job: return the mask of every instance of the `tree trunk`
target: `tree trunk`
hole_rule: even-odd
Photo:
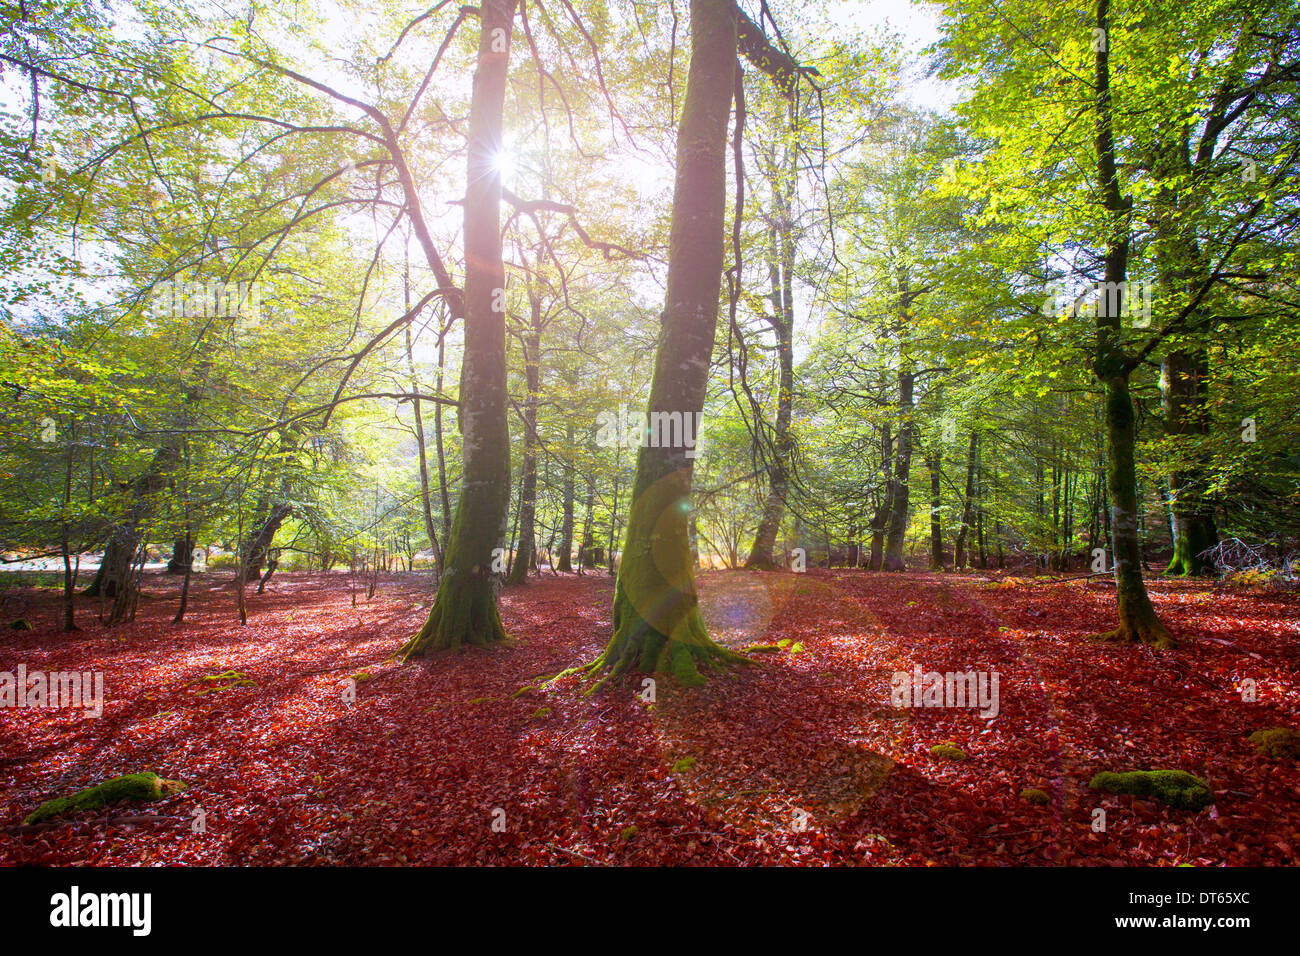
[[[1098,637],[1126,643],[1144,642],[1162,648],[1172,648],[1176,642],[1157,617],[1142,578],[1135,458],[1136,424],[1129,388],[1129,362],[1120,347],[1121,316],[1118,296],[1100,295],[1096,312],[1097,339],[1093,372],[1104,385],[1107,468],[1106,474],[1112,529],[1113,567],[1117,590],[1118,628]],[[1112,229],[1106,252],[1104,278],[1108,289],[1121,288],[1126,281],[1129,246],[1128,216],[1133,202],[1121,196],[1113,144],[1109,67],[1109,42],[1096,52],[1097,136],[1098,171],[1106,207],[1112,217]],[[1096,0],[1096,26],[1109,36],[1109,0]]]
[[[566,425],[566,455],[563,465],[563,515],[560,533],[560,542],[558,564],[552,566],[557,572],[572,572],[571,554],[573,549],[575,500],[576,490],[573,459],[574,451],[574,429],[571,419]]]
[[[773,316],[770,323],[776,333],[779,368],[778,400],[771,456],[767,471],[769,489],[759,527],[745,567],[751,569],[775,569],[772,553],[784,510],[785,497],[789,489],[788,463],[793,452],[790,430],[793,401],[793,326],[794,322],[793,275],[795,265],[794,202],[797,150],[787,146],[781,169],[771,179],[777,227],[772,230],[771,243],[774,248],[769,263],[769,276],[772,290]],[[792,105],[789,117],[793,124],[794,116]]]
[[[437,460],[443,534],[442,538],[444,542],[449,538],[452,512],[448,488],[443,433],[442,414],[443,403],[435,403],[435,447]],[[443,375],[445,356],[445,341],[440,337],[438,355],[437,392],[441,396],[444,382]],[[441,580],[442,562],[440,557],[439,580]]]
[[[480,6],[480,32],[469,119],[469,141],[463,229],[466,272],[464,288],[465,336],[459,419],[463,436],[463,484],[445,551],[445,570],[426,624],[403,648],[403,658],[499,641],[507,637],[496,605],[492,568],[493,550],[503,545],[509,508],[510,472],[505,353],[504,274],[499,213],[502,180],[496,160],[503,143],[503,110],[515,0],[483,0]]]
[[[691,0],[691,57],[678,137],[666,296],[648,411],[698,416],[703,407],[717,321],[723,260],[726,173],[725,144],[733,89],[737,84],[737,10],[732,0]],[[686,448],[643,446],[639,450],[628,527],[616,585],[611,642],[591,667],[608,671],[597,686],[628,671],[670,675],[687,686],[705,682],[702,670],[745,659],[719,646],[708,637],[698,604],[688,531],[694,459]]]
[[[581,574],[594,563],[592,554],[594,546],[593,525],[595,490],[595,479],[593,477],[588,479],[581,544],[579,548],[579,573]]]
[[[1200,555],[1218,544],[1218,534],[1203,468],[1194,466],[1174,473],[1170,480],[1173,555],[1166,574],[1197,575],[1206,573],[1207,565]],[[1200,436],[1208,433],[1208,417],[1205,406],[1208,360],[1203,347],[1194,352],[1176,351],[1167,354],[1162,363],[1162,378],[1166,432],[1173,436]]]
[[[120,587],[130,585],[132,564],[140,547],[145,524],[154,508],[154,497],[166,488],[167,475],[179,460],[179,449],[170,441],[156,452],[146,472],[130,482],[126,489],[130,496],[131,501],[120,521],[113,526],[107,541],[103,558],[94,578],[84,593],[88,596],[110,598],[115,598]]]
[[[75,587],[76,571],[79,567],[79,555],[74,569],[71,553],[70,525],[66,517],[71,510],[72,481],[75,458],[75,417],[69,415],[70,421],[68,432],[68,448],[64,487],[64,518],[61,524],[60,542],[64,568],[64,593],[63,600],[64,632],[71,632],[77,630],[75,622]]]
[[[910,490],[910,477],[913,427],[911,421],[912,410],[913,376],[911,372],[900,370],[898,375],[900,428],[895,456],[895,469],[892,483],[891,502],[885,548],[884,571],[905,571],[906,566],[903,554],[909,514]]]
[[[241,564],[244,580],[259,576],[275,536],[283,522],[292,512],[292,506],[281,502],[274,505],[263,522],[257,530],[244,544],[241,549]]]
[[[166,567],[167,573],[178,574],[188,574],[193,564],[193,538],[191,533],[187,532],[185,536],[174,539],[173,553]]]
[[[956,539],[954,565],[957,570],[967,566],[967,544],[970,531],[975,519],[975,483],[978,464],[978,448],[979,434],[977,430],[972,430],[969,442],[964,497],[964,502],[960,528]],[[980,549],[983,553],[982,529],[980,535]]]
[[[421,513],[424,521],[425,528],[435,560],[435,580],[440,580],[443,562],[442,551],[433,518],[424,424],[420,399],[416,398],[412,401],[415,423],[420,480]],[[406,349],[412,389],[415,393],[419,394],[419,383],[414,364],[412,339],[411,339],[409,324],[406,329]],[[409,284],[404,281],[406,292],[406,309],[410,310]],[[410,562],[413,569],[413,558]],[[409,271],[405,276],[409,278]]]
[[[931,551],[930,570],[943,570],[943,543],[941,514],[942,502],[941,475],[941,454],[936,450],[926,459],[930,476],[930,515]]]
[[[264,592],[266,586],[278,567],[279,559],[279,554],[278,550],[271,550],[268,555],[266,571],[260,577],[256,593],[260,595]]]
[[[512,585],[526,583],[527,572],[535,565],[536,534],[535,530],[537,475],[537,412],[540,383],[540,340],[541,300],[530,292],[531,330],[524,338],[523,346],[527,395],[525,400],[523,472],[520,500],[519,533],[515,559],[505,582]]]
[[[890,427],[887,423],[883,426],[882,447],[882,463],[881,472],[884,476],[884,487],[879,503],[870,520],[871,539],[870,570],[877,571],[882,569],[884,539],[892,506],[893,477],[891,473],[892,457],[892,439]]]

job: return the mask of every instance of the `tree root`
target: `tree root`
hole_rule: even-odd
[[[1135,645],[1144,644],[1162,650],[1171,650],[1177,648],[1177,641],[1158,619],[1147,622],[1123,622],[1119,627],[1112,630],[1091,635],[1088,639],[1099,642]]]
[[[453,580],[455,576],[449,572],[440,584],[434,604],[424,625],[400,650],[399,658],[403,663],[415,656],[428,656],[459,650],[465,646],[489,646],[509,640],[500,617],[491,580],[483,574],[468,577],[461,583]]]

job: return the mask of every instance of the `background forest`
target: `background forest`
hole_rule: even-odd
[[[55,846],[28,814],[37,797],[166,755],[201,782],[184,800],[284,810],[271,791],[323,793],[335,816],[290,812],[179,854],[203,862],[484,862],[456,821],[489,809],[533,828],[501,860],[679,860],[680,840],[641,838],[627,807],[659,807],[691,835],[744,833],[707,844],[713,862],[982,862],[1294,861],[1295,773],[1263,762],[1300,754],[1294,613],[1300,570],[1300,245],[1300,4],[1294,0],[945,0],[932,4],[483,0],[477,7],[425,0],[0,0],[0,620],[11,632],[6,653],[109,670],[106,736],[28,715],[6,772],[26,860],[117,860],[70,839]],[[1151,796],[1095,783],[1121,764],[1193,781],[1174,809],[1223,811],[1119,843],[1098,837],[1093,794]],[[377,728],[398,737],[399,788],[435,773],[397,837],[350,826],[375,790],[309,755],[350,748]],[[913,672],[1003,674],[1006,707],[899,718],[888,681]],[[573,782],[602,760],[623,768],[598,815]],[[771,843],[764,827],[815,806],[828,835],[811,849],[802,824]],[[204,769],[214,748],[257,771],[236,782]],[[1021,817],[1060,807],[1051,841]],[[349,738],[335,704],[372,719]],[[590,702],[625,682],[624,711]],[[1147,706],[1150,683],[1170,694],[1159,720]],[[655,693],[709,685],[660,709]],[[228,744],[226,717],[252,745]],[[949,819],[947,843],[922,836]]]

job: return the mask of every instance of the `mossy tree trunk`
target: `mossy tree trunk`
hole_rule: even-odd
[[[719,307],[724,245],[726,134],[737,70],[737,13],[733,0],[692,0],[690,7],[691,57],[683,111],[679,126],[666,298],[648,411],[698,416],[703,407]],[[612,639],[591,668],[608,670],[601,683],[630,671],[671,675],[686,685],[704,682],[704,671],[741,658],[715,644],[709,637],[699,610],[689,538],[693,461],[685,447],[653,447],[646,443],[640,448],[624,548],[616,582]]]
[[[469,120],[469,146],[463,228],[466,270],[464,288],[465,343],[460,396],[464,480],[444,553],[445,568],[426,625],[403,647],[403,658],[501,641],[506,637],[497,606],[492,570],[493,550],[504,546],[509,502],[510,471],[506,389],[504,280],[499,209],[502,185],[496,157],[502,147],[503,113],[515,0],[483,0],[480,6],[480,33]]]
[[[1185,326],[1195,333],[1174,343],[1163,358],[1161,380],[1165,430],[1178,444],[1178,466],[1169,481],[1171,524],[1174,552],[1166,574],[1202,574],[1206,565],[1200,554],[1219,543],[1201,437],[1209,432],[1208,383],[1208,356],[1204,335],[1213,326],[1213,316],[1206,308],[1196,307],[1186,317]],[[1199,284],[1214,271],[1206,260],[1194,221],[1203,211],[1203,187],[1191,185],[1208,174],[1218,134],[1207,128],[1200,146],[1194,152],[1189,141],[1192,129],[1181,121],[1156,124],[1157,143],[1152,150],[1152,174],[1159,187],[1150,204],[1149,225],[1154,236],[1153,251],[1162,288],[1173,295],[1163,297],[1166,301],[1193,300]],[[1164,317],[1167,325],[1178,320],[1173,314]]]
[[[1125,643],[1147,643],[1162,648],[1173,647],[1175,640],[1159,620],[1147,592],[1142,575],[1135,457],[1136,425],[1128,378],[1135,363],[1121,348],[1121,304],[1113,294],[1100,294],[1096,309],[1096,339],[1093,370],[1104,387],[1107,492],[1110,505],[1113,571],[1117,590],[1118,627],[1100,637]],[[1128,279],[1129,227],[1132,199],[1121,195],[1114,148],[1108,41],[1095,53],[1096,95],[1096,144],[1099,182],[1110,221],[1110,235],[1107,241],[1104,277],[1107,289],[1123,288]],[[1109,37],[1109,0],[1096,0],[1096,26]]]
[[[1174,646],[1173,638],[1158,619],[1145,587],[1141,566],[1135,460],[1136,430],[1134,410],[1129,391],[1127,374],[1117,374],[1105,379],[1107,478],[1112,529],[1113,570],[1117,591],[1118,628],[1102,636],[1124,643],[1149,643],[1163,648]]]

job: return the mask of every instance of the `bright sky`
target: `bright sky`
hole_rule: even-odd
[[[913,62],[905,76],[905,97],[914,106],[943,111],[954,101],[956,92],[951,86],[936,80],[925,79],[918,60],[923,50],[938,39],[939,8],[936,4],[909,0],[841,0],[827,5],[830,16],[850,29],[871,29],[883,27],[903,38],[905,47]]]

